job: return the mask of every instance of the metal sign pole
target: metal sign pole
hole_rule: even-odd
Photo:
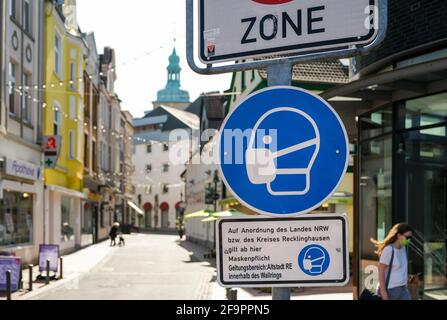
[[[277,64],[272,64],[267,67],[267,79],[269,87],[274,86],[282,86],[280,85],[290,86],[292,83],[292,71],[293,65],[289,63],[279,63]],[[291,296],[291,288],[272,288],[272,300],[290,300]]]

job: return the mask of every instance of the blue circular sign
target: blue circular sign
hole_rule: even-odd
[[[317,95],[294,87],[273,87],[256,92],[246,99],[229,114],[221,128],[219,140],[219,159],[221,175],[227,187],[240,202],[258,213],[277,216],[282,215],[292,216],[307,213],[321,206],[338,188],[347,170],[349,153],[349,145],[345,128],[339,116],[329,104]]]
[[[319,245],[309,245],[304,248],[299,254],[298,259],[298,264],[301,270],[306,274],[310,276],[320,276],[326,272],[330,264],[330,257],[328,251],[323,247]]]

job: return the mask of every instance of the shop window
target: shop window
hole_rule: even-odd
[[[33,196],[27,193],[9,192],[4,191],[3,199],[0,199],[0,246],[8,246],[30,244],[33,242]]]
[[[375,290],[378,282],[378,256],[374,253],[375,249],[370,240],[371,238],[383,240],[390,228],[392,223],[392,135],[360,143],[359,203],[360,217],[360,228],[359,232],[360,238],[361,261],[360,276],[359,275],[360,287]]]
[[[399,117],[399,128],[404,129],[408,129],[420,127],[432,126],[438,124],[445,123],[447,120],[447,93],[444,93],[436,95],[430,96],[412,100],[406,101],[404,107],[400,108]],[[438,129],[432,130],[428,129],[426,132],[436,135],[445,135],[443,126],[440,133]]]
[[[393,114],[391,106],[384,109],[378,110],[366,115],[364,115],[359,118],[360,126],[360,135],[362,140],[367,139],[373,138],[391,132],[393,123]]]
[[[73,241],[75,238],[74,230],[76,213],[74,203],[74,199],[69,197],[61,197],[61,242],[66,242]]]

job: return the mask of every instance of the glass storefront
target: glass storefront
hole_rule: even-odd
[[[10,246],[30,244],[33,242],[33,197],[31,194],[15,192],[7,192],[5,191],[3,195],[3,199],[0,199],[0,246]]]
[[[408,251],[410,280],[409,287],[413,299],[447,299],[447,256],[446,252],[447,236],[447,93],[431,96],[399,103],[360,117],[359,170],[359,197],[360,273],[359,280],[360,292],[364,288],[373,289],[377,284],[378,279],[377,260],[370,238],[382,240],[394,223],[407,222],[414,228],[414,239]]]
[[[81,245],[83,246],[91,244],[93,244],[94,240],[94,223],[93,212],[94,208],[91,203],[86,203],[85,202],[84,207],[82,214],[81,225]]]
[[[61,242],[65,242],[74,241],[75,239],[74,229],[76,216],[75,203],[74,199],[69,197],[61,197]]]

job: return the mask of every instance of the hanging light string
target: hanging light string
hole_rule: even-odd
[[[84,76],[76,77],[69,79],[53,82],[41,85],[37,84],[23,85],[17,86],[13,86],[13,88],[17,88],[20,90],[26,89],[27,90],[42,90],[44,91],[50,88],[53,89],[59,86],[60,87],[77,84],[76,82],[82,83],[84,80]],[[171,45],[175,44],[176,40],[185,37],[185,35],[182,35],[158,47],[126,61],[115,65],[116,66],[109,66],[106,71],[116,72],[117,67],[123,67],[152,55],[157,52]],[[100,71],[99,76],[101,77],[105,75],[104,71]],[[93,79],[93,75],[89,74],[86,76],[91,80]]]

